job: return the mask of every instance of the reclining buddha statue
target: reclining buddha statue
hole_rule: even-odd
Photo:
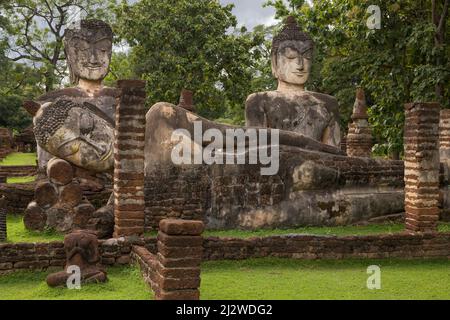
[[[289,17],[280,33],[274,37],[272,47],[272,71],[279,84],[276,91],[254,93],[247,98],[245,111],[247,127],[241,128],[215,123],[169,103],[157,103],[147,112],[146,125],[146,225],[148,229],[156,228],[159,220],[167,216],[204,220],[208,228],[224,229],[229,228],[245,228],[249,229],[314,225],[338,225],[363,221],[371,218],[403,211],[403,162],[375,159],[347,157],[339,148],[341,141],[337,100],[333,96],[304,90],[311,70],[314,45],[310,36],[300,30],[294,18]],[[245,156],[249,159],[252,152],[249,130],[253,129],[260,133],[279,130],[279,147],[271,150],[279,153],[279,169],[274,175],[261,175],[263,164],[216,162],[209,166],[198,162],[174,164],[172,152],[179,142],[173,135],[192,141],[192,153],[201,153],[204,141],[195,138],[199,126],[204,131],[210,129],[216,130],[226,135],[229,130],[244,130],[247,135]],[[223,143],[223,148],[215,149],[215,155],[234,153],[234,149]],[[252,146],[261,152],[265,146]]]
[[[147,231],[157,228],[160,220],[166,218],[197,219],[205,221],[208,228],[266,228],[314,225],[340,225],[403,211],[403,161],[347,157],[340,149],[339,113],[336,99],[328,95],[306,91],[304,87],[311,70],[313,42],[307,34],[301,31],[293,19],[289,18],[283,30],[273,39],[272,62],[273,73],[279,83],[277,91],[256,93],[249,96],[246,103],[246,127],[239,127],[217,123],[206,119],[183,107],[164,102],[153,105],[146,115],[145,150],[145,224]],[[111,49],[111,33],[106,24],[96,21],[84,21],[80,30],[69,31],[65,45],[72,77],[77,86],[52,92],[38,99],[38,107],[33,111],[36,136],[41,151],[39,156],[40,164],[45,165],[45,154],[64,160],[76,168],[95,173],[109,173],[113,168],[112,146],[117,89],[104,87],[100,84],[107,73]],[[253,155],[265,155],[270,161],[251,161]],[[108,210],[98,211],[95,219],[101,219],[101,214],[111,216],[111,205]],[[242,133],[244,137],[240,150],[234,143]],[[216,161],[204,160],[208,151]],[[274,170],[269,173],[263,173],[269,164]],[[232,161],[220,161],[221,157]]]

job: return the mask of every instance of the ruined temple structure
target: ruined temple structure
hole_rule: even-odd
[[[66,265],[63,271],[51,274],[47,278],[47,284],[51,287],[66,286],[69,278],[72,275],[78,270],[81,272],[81,284],[88,283],[98,283],[107,281],[107,273],[99,264],[100,260],[98,239],[94,234],[87,231],[79,230],[66,235],[64,242],[64,247],[66,254]],[[76,283],[70,283],[74,285]]]
[[[440,171],[439,148],[439,129],[440,107],[439,103],[411,103],[405,105],[405,129],[404,134],[405,156],[405,195],[406,229],[415,232],[419,231],[424,232],[436,231],[440,213],[439,204],[439,175]]]
[[[146,97],[145,88],[145,81],[137,80],[122,80],[118,82],[118,86],[121,90],[120,101],[116,110],[115,154],[114,175],[114,206],[115,224],[114,237],[136,235],[142,235],[144,232],[144,161],[145,115],[144,102]]]
[[[4,196],[3,196],[1,197],[0,198],[0,242],[5,242],[7,239],[7,215],[6,204],[6,200]]]
[[[439,148],[440,162],[445,164],[447,170],[450,166],[450,109],[442,109],[440,112],[439,135]]]
[[[194,138],[195,127],[199,122],[204,130],[213,128],[223,133],[235,127],[214,123],[169,103],[159,103],[153,106],[147,114],[146,144],[146,229],[157,228],[159,220],[168,217],[177,217],[185,219],[202,219],[208,228],[218,229],[237,228],[251,229],[313,225],[341,225],[365,221],[372,218],[404,212],[404,201],[403,162],[347,156],[341,149],[341,138],[337,100],[329,95],[304,90],[310,73],[314,46],[311,36],[301,31],[293,18],[288,18],[284,29],[274,38],[272,48],[272,71],[279,84],[276,91],[254,93],[248,97],[246,104],[246,127],[240,129],[254,128],[263,134],[263,129],[279,129],[279,171],[273,175],[261,175],[261,164],[223,164],[203,165],[194,163],[177,165],[171,161],[171,153],[174,147],[171,136],[176,129],[183,128]],[[366,118],[363,92],[359,91],[355,108],[355,120],[359,125],[360,119]],[[200,146],[192,139],[194,154]],[[224,144],[223,155],[231,151]],[[246,156],[251,154],[248,148]]]
[[[33,102],[29,101],[25,102],[24,106],[33,117],[33,126],[36,137],[39,169],[39,185],[46,184],[53,195],[58,194],[55,190],[56,186],[47,177],[49,159],[55,157],[69,161],[73,169],[67,172],[67,180],[79,184],[75,193],[78,202],[80,188],[83,195],[103,192],[108,189],[112,190],[114,128],[116,101],[120,90],[103,86],[102,81],[108,72],[112,51],[112,29],[105,23],[98,20],[82,20],[78,29],[67,29],[64,40],[65,48],[71,79],[74,86],[46,93]],[[99,235],[103,237],[105,230],[111,230],[107,236],[112,235],[113,225],[113,205],[112,200],[106,206],[93,213],[85,214],[83,220],[98,219],[95,225],[100,226]],[[65,214],[59,209],[55,216],[56,221],[45,221],[44,226],[55,225],[59,229],[70,232],[76,225],[64,221]],[[46,204],[43,209],[47,210],[58,202],[56,195],[53,199],[56,203]],[[35,205],[36,201],[30,204],[29,210],[40,212]],[[33,222],[34,228],[41,228],[42,222],[36,223],[34,219],[29,220]],[[92,209],[83,199],[80,204],[84,203],[89,213]],[[65,213],[75,211],[75,207],[65,211]],[[103,224],[110,220],[108,227]],[[84,50],[87,45],[91,50]],[[63,187],[58,185],[57,190]]]
[[[16,135],[15,135],[14,139],[16,147],[17,152],[23,152],[25,153],[36,152],[37,146],[34,134],[33,127],[34,126],[29,126]]]
[[[185,89],[182,89],[178,106],[187,110],[195,113],[195,108],[193,100],[193,92],[189,90]]]
[[[48,229],[52,229],[60,232],[67,233],[79,229],[87,229],[95,231],[99,237],[105,237],[112,234],[114,216],[110,210],[101,210],[97,211],[90,201],[85,198],[79,182],[75,179],[73,166],[68,162],[58,158],[52,158],[47,165],[47,174],[48,180],[38,182],[35,191],[34,201],[30,202],[25,210],[24,223],[26,228],[30,230],[35,230],[42,231]]]
[[[38,100],[35,107],[31,108],[41,167],[49,169],[49,157],[56,157],[70,163],[74,172],[71,183],[78,181],[84,193],[83,185],[92,186],[92,176],[114,174],[115,197],[104,207],[94,212],[91,217],[97,219],[94,229],[99,233],[107,221],[109,230],[115,229],[115,236],[141,235],[143,231],[157,229],[161,220],[168,218],[203,221],[208,229],[250,229],[353,224],[405,211],[405,181],[409,183],[404,161],[370,158],[366,108],[363,91],[358,89],[353,118],[354,126],[347,142],[348,156],[341,150],[341,136],[337,101],[333,96],[304,90],[310,73],[314,44],[309,35],[301,31],[293,18],[288,18],[282,31],[273,39],[272,70],[279,83],[276,91],[254,93],[248,97],[246,104],[246,127],[237,127],[212,122],[190,111],[192,98],[188,92],[182,93],[180,105],[160,102],[151,107],[145,117],[145,134],[142,108],[144,95],[142,82],[119,82],[118,88],[104,88],[101,82],[108,70],[112,41],[111,29],[101,21],[83,21],[80,29],[69,31],[65,44],[74,87],[51,92]],[[448,173],[441,170],[439,184],[433,179],[433,200],[437,189],[441,194],[440,208],[449,204]],[[202,157],[212,139],[202,135],[209,128],[216,138],[220,134],[224,139],[215,141],[214,159],[227,159],[227,163],[218,161],[206,163]],[[78,51],[80,38],[94,51],[98,67],[88,71],[84,66],[86,57]],[[47,210],[60,202],[62,186],[49,181],[46,187],[55,198]],[[244,152],[238,152],[235,144],[228,145],[227,138],[230,133],[233,142],[238,131],[248,136],[243,140]],[[422,231],[422,217],[414,216],[414,211],[407,211],[408,218],[419,221],[413,232]],[[411,158],[406,166],[419,161],[419,170],[429,170],[435,179],[436,168],[420,167],[424,162]],[[259,160],[271,155],[270,161],[243,161],[256,154]],[[422,155],[422,145],[410,145]],[[63,220],[72,215],[68,211],[57,219]],[[176,151],[183,150],[182,162]],[[80,182],[79,172],[83,172],[84,183]],[[435,201],[429,205],[435,211]]]
[[[10,153],[12,152],[13,146],[13,139],[11,131],[7,128],[0,128],[0,160],[4,158]]]
[[[372,132],[368,120],[367,108],[364,90],[361,88],[357,88],[356,93],[356,97],[351,118],[352,121],[349,123],[348,132],[346,139],[346,152],[349,157],[363,157],[370,158],[372,150]]]

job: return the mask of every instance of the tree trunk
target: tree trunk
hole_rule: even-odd
[[[47,68],[47,70],[44,75],[45,77],[45,91],[48,92],[52,91],[53,89],[54,84],[55,80],[55,74],[54,76],[55,71],[54,66],[50,65],[48,65]]]

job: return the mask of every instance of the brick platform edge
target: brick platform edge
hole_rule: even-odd
[[[408,259],[435,258],[450,259],[450,233],[414,234],[399,233],[394,234],[363,236],[347,236],[343,237],[331,236],[292,235],[245,239],[209,237],[203,239],[203,260],[231,260],[268,257],[274,257],[304,259],[343,259],[352,258],[373,259],[396,258]],[[65,257],[62,241],[47,243],[12,243],[0,244],[0,273],[26,269],[33,270],[40,270],[55,266],[64,267]],[[101,263],[106,266],[131,264],[130,254],[134,246],[145,248],[148,252],[154,255],[157,253],[157,237],[152,237],[141,239],[132,237],[104,240],[99,241],[100,247]]]
[[[21,177],[32,176],[36,175],[37,171],[37,166],[0,166],[0,176],[9,177]]]
[[[193,221],[169,219],[165,219],[160,222],[160,230],[157,237],[157,254],[150,253],[145,247],[133,246],[131,254],[131,259],[139,265],[146,281],[154,291],[156,300],[198,300],[200,296],[199,285],[200,287],[200,265],[202,260],[203,246],[203,239],[201,235],[204,228],[203,222],[199,221]]]

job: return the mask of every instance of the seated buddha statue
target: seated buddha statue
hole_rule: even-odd
[[[278,80],[278,87],[276,91],[261,92],[250,95],[246,102],[246,125],[254,127],[265,127],[296,132],[328,145],[339,147],[341,138],[340,133],[338,103],[334,97],[325,94],[307,91],[305,89],[305,84],[310,76],[314,46],[313,41],[308,34],[301,32],[294,18],[289,16],[282,31],[274,37],[272,45],[271,60],[273,76]]]
[[[114,118],[119,90],[115,88],[104,87],[103,80],[108,73],[111,59],[113,34],[109,25],[99,20],[82,20],[77,28],[67,29],[64,38],[64,45],[71,81],[73,86],[49,92],[33,101],[28,101],[23,105],[33,116],[34,131],[36,135],[39,170],[39,182],[52,186],[52,179],[48,175],[48,162],[54,157],[65,160],[73,167],[66,175],[74,178],[66,179],[71,186],[74,182],[78,187],[76,194],[102,191],[112,184],[112,175],[114,160]],[[39,225],[50,227],[61,224],[52,221],[56,219],[64,222],[64,230],[71,230],[76,227],[90,228],[98,231],[98,235],[102,237],[111,233],[114,222],[112,197],[105,206],[94,212],[93,207],[84,199],[81,207],[61,208],[59,203],[37,208],[34,202],[30,203],[27,218],[31,221],[39,221]],[[89,207],[88,212],[79,209]],[[57,188],[67,188],[57,184]],[[84,221],[77,225],[76,221]]]
[[[98,20],[81,20],[79,28],[67,29],[65,35],[64,44],[71,82],[73,86],[49,92],[41,96],[35,101],[38,106],[33,108],[30,104],[26,105],[28,111],[34,116],[43,104],[50,104],[62,99],[81,104],[87,102],[94,109],[95,113],[104,115],[104,117],[109,118],[113,123],[116,105],[117,89],[103,86],[103,80],[109,72],[109,67],[111,59],[113,34],[109,25],[102,21]],[[38,144],[38,157],[39,167],[42,169],[53,156],[46,151]],[[91,163],[90,170],[101,172],[106,168],[100,162],[98,167]],[[84,118],[79,120],[87,124],[88,119]]]

